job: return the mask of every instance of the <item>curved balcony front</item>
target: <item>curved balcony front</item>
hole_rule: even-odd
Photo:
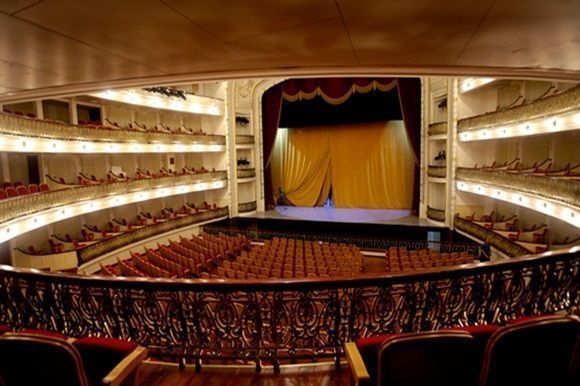
[[[443,178],[443,179],[447,177],[446,168],[446,166],[440,166],[428,165],[427,174],[430,177],[439,178]]]
[[[56,190],[8,199],[0,201],[0,242],[6,241],[34,229],[68,218],[104,209],[161,197],[222,188],[227,186],[227,173],[222,171],[201,174],[173,176],[151,179],[144,179],[94,185],[89,185],[76,188]]]
[[[427,205],[427,209],[426,214],[429,219],[440,222],[445,222],[446,220],[446,211],[444,210],[433,208]]]
[[[201,365],[204,360],[244,360],[259,367],[261,361],[268,361],[278,366],[281,361],[312,361],[322,358],[332,358],[339,362],[345,342],[374,335],[424,331],[464,325],[503,324],[516,317],[553,313],[568,310],[579,305],[578,286],[580,279],[580,248],[566,250],[489,263],[476,263],[452,267],[440,267],[420,272],[374,275],[337,279],[254,280],[117,278],[46,273],[37,270],[0,266],[0,323],[15,328],[34,328],[60,332],[74,338],[91,334],[127,339],[151,348],[151,352],[162,357]]]
[[[429,124],[428,129],[427,131],[429,136],[443,136],[447,134],[448,128],[447,122],[439,122],[437,123]]]
[[[0,113],[0,151],[15,152],[61,153],[130,153],[201,152],[217,152],[225,150],[225,135],[195,135],[175,133],[147,132],[75,125],[18,116],[4,113]]]
[[[257,202],[255,201],[250,201],[252,202],[240,203],[238,205],[238,212],[240,213],[244,213],[256,211],[257,207]]]

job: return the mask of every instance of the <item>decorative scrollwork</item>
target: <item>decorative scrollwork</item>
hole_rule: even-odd
[[[152,354],[166,359],[189,360],[199,365],[203,361],[243,360],[260,366],[260,361],[267,360],[277,366],[283,360],[339,358],[344,342],[371,335],[430,330],[455,326],[505,322],[515,317],[548,313],[569,309],[579,305],[580,251],[573,250],[458,268],[445,267],[439,271],[343,279],[225,283],[221,281],[204,282],[184,279],[146,281],[128,278],[123,280],[98,277],[82,277],[45,273],[38,271],[0,267],[0,323],[19,328],[39,328],[61,332],[73,337],[92,335],[102,335],[130,339],[150,348]]]

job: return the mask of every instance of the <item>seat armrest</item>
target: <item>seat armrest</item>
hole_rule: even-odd
[[[139,346],[136,348],[120,362],[116,365],[102,381],[103,385],[119,386],[133,371],[138,370],[138,368],[146,357],[147,351],[144,347]]]
[[[354,378],[356,386],[361,385],[361,383],[365,383],[370,380],[370,376],[366,368],[365,364],[355,343],[353,342],[346,342],[345,345],[345,351],[348,363]]]

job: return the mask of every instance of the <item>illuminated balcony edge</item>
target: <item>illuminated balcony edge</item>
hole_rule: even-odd
[[[102,92],[90,94],[91,96],[107,100],[156,109],[166,110],[194,114],[217,116],[221,116],[224,112],[224,101],[220,99],[203,96],[187,94],[185,100],[173,97],[167,97],[142,90],[136,89],[128,90],[107,90]]]
[[[557,218],[572,225],[577,228],[580,228],[580,212],[579,208],[568,205],[552,200],[531,194],[525,193],[491,185],[471,182],[462,180],[456,181],[456,188],[460,191],[476,194],[504,201],[542,213],[549,216]]]
[[[211,144],[198,144],[194,143],[190,144],[174,143],[141,143],[119,142],[98,142],[54,139],[40,138],[36,137],[5,135],[0,134],[0,151],[11,152],[55,153],[59,154],[66,153],[77,153],[94,154],[103,153],[107,154],[132,153],[184,153],[207,152],[218,152],[225,151],[225,145]]]
[[[217,180],[223,180],[227,179],[227,171],[217,171],[200,174],[171,176],[147,179],[134,179],[127,181],[122,181],[111,183],[93,184],[64,189],[57,189],[37,194],[31,194],[3,200],[0,201],[0,224],[22,216],[56,207],[72,204],[82,201],[138,191],[145,191],[153,189],[165,187],[186,185],[201,182],[211,182]]]
[[[518,122],[504,125],[499,124],[481,129],[463,131],[458,133],[459,141],[464,142],[495,139],[508,138],[561,132],[575,130],[580,128],[580,111],[573,111],[534,119],[522,122]]]
[[[482,77],[484,78],[475,78],[471,77],[469,78],[461,79],[459,87],[461,94],[466,93],[472,91],[489,84],[495,81],[497,78]]]
[[[458,167],[456,170],[456,179],[469,182],[497,186],[507,188],[511,190],[530,194],[553,200],[574,207],[580,207],[580,184],[576,181],[564,178],[544,176],[539,176],[521,173],[512,173],[500,170],[496,171]]]
[[[70,218],[97,211],[139,202],[170,196],[217,189],[223,188],[227,186],[227,180],[218,180],[220,181],[203,182],[199,182],[192,184],[157,188],[146,191],[137,191],[124,194],[113,195],[92,200],[87,200],[68,205],[59,206],[17,218],[0,224],[0,243],[5,242],[35,229],[60,221]]]

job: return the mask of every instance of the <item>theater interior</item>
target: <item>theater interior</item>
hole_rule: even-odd
[[[288,385],[447,386],[580,385],[580,152],[580,1],[467,0],[386,2],[363,0],[230,1],[194,2],[179,0],[8,0],[0,2],[0,386],[25,385]]]

